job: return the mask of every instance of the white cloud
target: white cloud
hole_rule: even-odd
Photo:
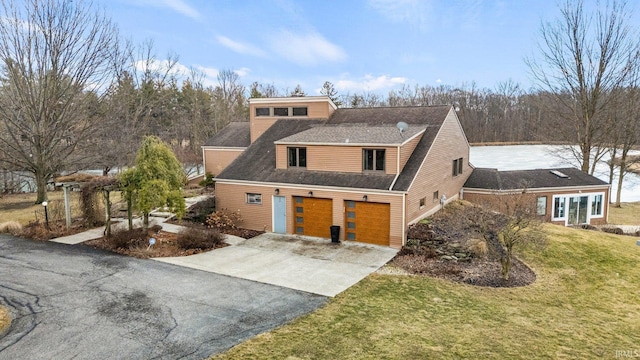
[[[271,40],[271,46],[274,52],[294,63],[303,66],[312,66],[327,62],[339,62],[346,59],[347,55],[342,48],[328,41],[321,35],[315,32],[303,34],[298,34],[287,30],[283,30],[273,36]]]
[[[400,23],[408,23],[424,31],[428,28],[430,18],[432,15],[433,11],[430,0],[369,0],[368,2],[370,6],[393,22]]]
[[[246,68],[248,67],[243,67],[239,69],[234,71],[238,76],[243,77],[248,75],[251,70],[252,69]]]
[[[436,82],[437,83],[439,84],[443,82],[442,81],[441,79],[437,79]]]
[[[353,80],[343,79],[336,82],[335,86],[337,90],[346,91],[362,92],[363,91],[375,91],[389,89],[399,85],[403,85],[407,82],[407,78],[403,77],[391,77],[387,75],[383,75],[375,77],[369,74],[358,80]]]
[[[166,60],[152,60],[148,62],[143,60],[135,62],[134,66],[138,71],[142,72],[149,71],[162,74],[166,73],[172,76],[181,77],[187,75],[189,72],[189,68],[177,62],[173,63]]]
[[[139,2],[144,5],[148,5],[158,7],[163,7],[168,8],[174,11],[191,18],[196,19],[200,19],[201,15],[197,10],[188,4],[183,0],[143,0]]]
[[[235,41],[227,37],[221,35],[216,37],[219,43],[235,52],[242,54],[248,55],[259,56],[265,56],[264,51],[250,44],[243,43],[241,42]]]

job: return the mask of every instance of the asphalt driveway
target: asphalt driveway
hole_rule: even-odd
[[[352,286],[385,264],[395,256],[398,250],[387,247],[344,241],[336,245],[326,239],[292,235],[282,235],[271,233],[267,233],[247,240],[237,238],[230,242],[234,245],[187,257],[159,258],[155,260],[231,276],[313,293],[325,296],[334,296]]]
[[[136,359],[165,358],[169,359],[186,358],[200,359],[225,350],[245,340],[314,310],[326,302],[325,297],[309,293],[187,268],[150,260],[141,260],[112,254],[82,246],[72,246],[49,242],[37,242],[0,235],[0,303],[10,309],[13,320],[12,327],[0,337],[0,359],[106,359],[119,358]]]

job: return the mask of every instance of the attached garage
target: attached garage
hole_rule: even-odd
[[[332,224],[333,213],[332,208],[332,199],[293,196],[293,212],[294,230],[295,234],[328,238],[330,237],[330,227]]]
[[[386,203],[363,202],[355,201],[345,201],[345,240],[349,240],[374,244],[378,245],[389,246],[390,242],[390,204]]]

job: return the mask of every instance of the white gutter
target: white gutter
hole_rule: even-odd
[[[312,189],[330,191],[350,193],[361,193],[378,194],[396,196],[400,196],[406,194],[406,191],[391,191],[384,189],[357,188],[335,187],[323,185],[310,185],[286,183],[266,182],[260,182],[245,180],[235,180],[214,178],[216,183],[225,184],[248,185],[260,187],[279,187],[291,189],[298,189],[307,190]]]

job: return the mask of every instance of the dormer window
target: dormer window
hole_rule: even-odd
[[[255,113],[256,117],[263,116],[269,116],[270,114],[270,108],[268,107],[259,107],[255,109]]]
[[[289,112],[289,108],[287,107],[275,107],[273,108],[274,112],[274,116],[288,116]]]
[[[385,149],[363,149],[363,170],[368,171],[385,171]]]
[[[306,148],[302,147],[288,147],[288,166],[291,167],[306,168]]]
[[[308,112],[308,111],[307,107],[293,107],[292,110],[293,116],[307,116]]]

